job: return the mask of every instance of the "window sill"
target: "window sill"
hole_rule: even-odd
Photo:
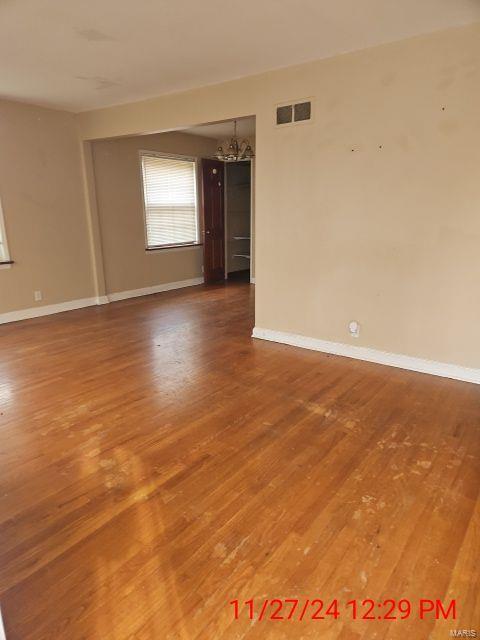
[[[197,248],[204,244],[200,242],[198,243],[184,244],[170,245],[155,247],[147,248],[145,249],[146,253],[153,253],[158,251],[177,250],[182,250],[186,249]]]
[[[0,269],[7,269],[11,268],[14,263],[13,261],[0,261]]]

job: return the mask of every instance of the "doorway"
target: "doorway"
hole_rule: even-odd
[[[254,174],[255,116],[249,116],[231,120],[194,126],[184,131],[188,134],[205,137],[215,140],[217,152],[203,158],[199,164],[199,189],[201,217],[200,225],[203,248],[203,271],[205,284],[226,281],[242,281],[254,283]],[[234,145],[238,140],[241,158],[226,157]],[[249,153],[245,152],[248,146]]]

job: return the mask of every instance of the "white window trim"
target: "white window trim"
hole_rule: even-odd
[[[199,197],[200,191],[200,179],[199,162],[197,157],[177,154],[172,154],[143,149],[138,151],[141,192],[142,202],[145,252],[148,254],[154,254],[158,251],[171,251],[188,250],[193,248],[197,248],[203,244],[201,240],[202,236],[200,209],[200,201]],[[183,160],[193,162],[195,166],[195,191],[196,209],[197,231],[197,238],[196,242],[185,244],[179,244],[154,247],[149,247],[148,243],[146,217],[144,181],[143,173],[142,158],[144,155],[162,158]]]
[[[5,256],[0,259],[0,269],[8,269],[12,267],[11,259],[11,255],[9,249],[4,218],[2,203],[0,198],[0,234],[5,251]]]

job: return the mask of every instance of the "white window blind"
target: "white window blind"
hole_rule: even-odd
[[[1,224],[0,226],[0,262],[5,261],[7,260],[6,249],[3,238],[3,230]]]
[[[6,238],[2,207],[1,202],[0,203],[0,263],[3,262],[9,261],[9,256]]]
[[[146,235],[147,248],[192,244],[198,242],[197,186],[196,181],[196,164],[194,160],[189,160],[142,153],[141,157],[144,193],[144,200]]]

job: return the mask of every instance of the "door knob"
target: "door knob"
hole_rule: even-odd
[[[210,230],[206,230],[205,233],[205,234],[209,235],[207,234],[210,234]]]

